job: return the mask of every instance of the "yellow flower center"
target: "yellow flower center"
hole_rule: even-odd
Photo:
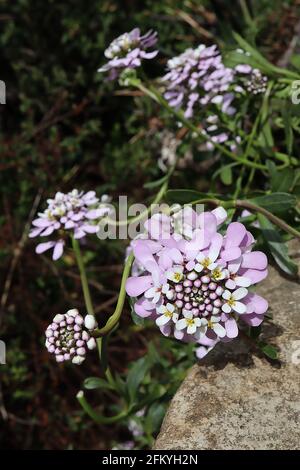
[[[179,273],[174,273],[174,281],[179,282],[182,278],[182,273],[177,272]]]
[[[208,328],[212,328],[213,324],[211,320],[208,320],[207,325]]]
[[[230,307],[233,307],[234,306],[236,302],[233,296],[231,296],[228,300],[227,302]]]
[[[168,311],[170,310],[165,310],[167,311],[163,314],[167,317],[170,318],[172,318],[173,315],[172,312]]]
[[[209,258],[205,258],[201,263],[204,268],[208,268],[208,267],[211,263],[210,259]]]
[[[190,326],[194,325],[194,319],[193,318],[191,319],[186,319],[186,322],[188,326]]]
[[[215,280],[219,280],[222,276],[222,272],[220,268],[215,268],[212,273],[212,278]]]

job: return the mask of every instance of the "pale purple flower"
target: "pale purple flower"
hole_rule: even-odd
[[[224,66],[221,55],[216,45],[208,47],[202,44],[194,49],[188,49],[183,53],[177,57],[170,59],[167,64],[167,73],[162,79],[166,84],[166,88],[165,97],[171,106],[177,109],[180,108],[184,109],[185,117],[189,118],[193,117],[196,109],[198,110],[211,103],[220,106],[223,111],[231,114],[236,111],[230,107],[234,96],[229,92],[229,88],[234,78],[234,70]]]
[[[240,64],[235,67],[235,91],[245,94],[247,92],[254,95],[265,93],[267,89],[268,79],[266,76],[264,76],[260,70],[249,65],[250,64]],[[237,52],[241,54],[241,56],[251,56],[251,54],[241,49],[237,49],[236,53]]]
[[[187,342],[193,342],[198,345],[197,356],[202,357],[220,341],[228,341],[238,336],[239,326],[241,321],[253,326],[259,326],[268,307],[267,300],[252,292],[247,289],[267,277],[267,259],[264,253],[252,250],[255,241],[244,225],[238,222],[229,223],[225,232],[219,233],[219,227],[225,222],[226,212],[221,207],[209,212],[197,214],[190,206],[181,211],[184,221],[178,225],[178,215],[180,211],[176,213],[176,224],[173,215],[157,214],[147,221],[145,225],[148,238],[139,239],[132,242],[132,248],[140,269],[139,274],[128,279],[126,287],[128,295],[135,298],[134,308],[137,315],[153,319],[163,334]]]
[[[58,314],[54,317],[53,321],[47,328],[45,333],[46,337],[46,347],[50,354],[54,354],[57,362],[71,361],[75,364],[81,364],[85,359],[87,350],[93,350],[96,346],[95,338],[91,336],[91,331],[97,327],[97,323],[95,319],[90,319],[91,315],[87,315],[84,319],[75,308],[63,314]]]
[[[53,260],[56,260],[62,256],[66,240],[69,235],[73,235],[75,239],[79,239],[83,238],[88,234],[93,234],[98,232],[98,222],[104,217],[108,215],[111,211],[109,204],[110,199],[107,195],[103,195],[100,200],[96,196],[94,191],[85,192],[75,189],[68,193],[57,192],[54,198],[47,200],[48,206],[44,212],[38,213],[38,218],[32,221],[33,228],[29,234],[31,238],[38,237],[48,237],[55,238],[41,243],[36,248],[36,253],[40,254],[50,249],[53,249]]]
[[[108,79],[113,80],[117,78],[124,69],[134,69],[140,66],[143,59],[153,59],[158,53],[158,51],[153,51],[147,52],[147,50],[155,45],[157,41],[157,32],[149,31],[144,35],[141,35],[139,28],[135,28],[131,32],[123,34],[114,40],[105,51],[105,57],[110,60],[105,65],[98,69],[98,72],[108,72]]]

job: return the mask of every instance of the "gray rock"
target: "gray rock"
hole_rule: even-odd
[[[265,322],[263,326],[263,337],[271,344],[275,345],[280,351],[278,361],[269,361],[250,345],[239,338],[227,344],[220,344],[201,362],[191,368],[185,380],[172,401],[153,449],[182,449],[186,450],[219,449],[300,449],[300,307],[300,281],[294,282],[280,275],[274,268],[270,268],[270,274],[257,291],[268,299],[270,306],[269,312],[273,314],[273,321]],[[292,251],[295,259],[300,258],[299,245],[292,244]]]

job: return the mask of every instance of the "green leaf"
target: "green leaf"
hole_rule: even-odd
[[[273,137],[272,130],[270,123],[268,120],[266,120],[257,139],[257,140],[261,147],[264,147],[272,149],[274,145],[274,141]]]
[[[259,342],[258,345],[261,351],[269,358],[273,360],[279,359],[278,358],[278,350],[273,346],[269,344],[261,342]]]
[[[233,35],[235,39],[239,45],[242,49],[249,53],[251,58],[256,61],[257,65],[259,65],[261,69],[263,69],[267,72],[268,72],[272,73],[274,70],[274,66],[258,52],[258,50],[253,47],[245,40],[238,34],[234,32]]]
[[[290,106],[286,104],[286,105],[282,107],[282,117],[284,125],[285,135],[287,150],[288,155],[291,155],[292,153],[294,137],[293,133],[293,129],[291,125],[291,111],[290,113],[291,106]]]
[[[249,65],[254,68],[258,68],[263,72],[267,73],[270,71],[268,66],[266,69],[259,61],[257,61],[254,57],[235,51],[229,51],[231,52],[227,52],[224,58],[224,63],[227,67],[234,68],[236,65],[245,64]]]
[[[179,189],[177,190],[168,190],[165,197],[166,201],[170,204],[172,204],[176,203],[184,205],[184,204],[188,204],[197,200],[200,199],[214,198],[216,196],[211,194],[206,193],[202,193],[194,190]]]
[[[266,242],[269,249],[274,259],[277,264],[283,271],[289,275],[295,276],[298,271],[298,266],[293,262],[289,256],[288,251],[287,245],[283,241],[281,236],[278,231],[274,226],[267,218],[260,214],[257,215],[263,237]]]
[[[291,190],[295,180],[295,171],[291,168],[286,168],[280,171],[277,168],[273,161],[267,159],[267,164],[270,176],[270,180],[271,188],[272,192],[288,192]]]
[[[130,370],[128,374],[126,383],[128,391],[129,398],[131,403],[134,402],[140,385],[144,379],[151,366],[148,356],[145,356],[136,361]]]
[[[263,208],[264,208],[273,213],[283,213],[287,211],[293,207],[297,204],[297,198],[293,195],[287,193],[281,192],[271,194],[262,196],[255,197],[248,200],[250,202]]]
[[[221,169],[220,176],[221,180],[224,185],[231,185],[232,183],[232,170],[230,166],[225,166]]]
[[[168,179],[168,175],[166,175],[161,178],[155,181],[149,182],[144,184],[143,187],[146,189],[152,189],[160,186]]]
[[[300,70],[300,55],[298,54],[296,54],[292,56],[290,60],[291,65],[297,69],[299,72]]]
[[[95,377],[90,377],[84,380],[84,388],[90,390],[102,388],[100,389],[113,389],[113,387],[105,380],[101,378]]]
[[[145,423],[145,430],[148,435],[151,435],[159,431],[162,421],[166,411],[166,405],[161,403],[153,403],[149,408],[149,409],[146,416]]]

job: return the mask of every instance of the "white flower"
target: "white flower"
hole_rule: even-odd
[[[86,328],[89,330],[95,330],[93,329],[97,328],[97,322],[94,316],[92,315],[86,315],[84,319],[84,323]]]
[[[76,355],[78,356],[74,356],[72,360],[72,363],[78,365],[79,365],[86,359],[82,356]]]
[[[157,304],[160,301],[162,293],[167,295],[167,294],[170,288],[171,287],[167,284],[164,284],[164,285],[157,287],[152,287],[145,292],[144,295],[146,299],[150,300],[153,304]]]
[[[202,252],[201,252],[196,256],[196,260],[198,261],[194,268],[197,272],[201,272],[204,269],[208,269],[211,271],[217,268],[217,263],[215,263],[219,255],[223,239],[222,235],[216,234],[212,241],[210,248],[207,255],[206,255]]]
[[[180,282],[183,278],[183,267],[181,266],[175,266],[175,267],[168,271],[167,272],[166,274],[167,278],[168,279],[176,283]]]
[[[229,313],[233,311],[232,310],[240,314],[241,314],[245,313],[247,309],[246,305],[241,302],[238,301],[243,298],[248,294],[248,290],[243,287],[241,287],[236,290],[233,292],[228,291],[230,290],[225,290],[222,296],[222,297],[227,301],[223,304],[222,309],[225,313]]]
[[[163,305],[156,309],[156,311],[159,315],[159,316],[156,320],[156,324],[159,326],[164,326],[172,320],[175,324],[178,318],[178,315],[175,310],[175,306],[169,303],[165,304],[167,305]]]
[[[208,320],[207,324],[207,328],[211,329],[215,332],[218,337],[222,338],[226,335],[226,331],[224,327],[220,324],[220,316],[214,316],[214,315]]]
[[[222,267],[217,265],[212,271],[211,274],[211,278],[215,281],[219,281],[223,280],[226,276],[226,272]]]
[[[184,318],[183,318],[176,322],[176,329],[180,331],[180,330],[187,329],[187,333],[193,335],[196,333],[199,337],[204,334],[205,334],[206,330],[206,325],[207,321],[205,319],[201,319],[198,317],[193,317],[193,315],[191,312],[187,310],[183,310],[183,312]]]
[[[236,275],[236,274],[240,267],[241,263],[241,259],[239,259],[239,260],[235,262],[231,262],[225,272],[227,280],[225,284],[225,288],[232,290],[236,288],[237,286],[240,287],[248,287],[251,285],[251,281],[248,277],[240,276]]]
[[[94,337],[91,337],[87,342],[87,346],[89,350],[91,350],[95,348],[96,346],[96,341]]]

